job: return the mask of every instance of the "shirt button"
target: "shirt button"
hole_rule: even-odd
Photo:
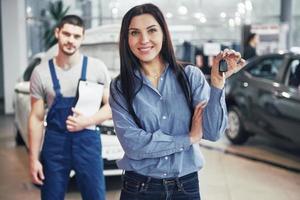
[[[165,160],[168,160],[168,157],[166,155]]]
[[[178,149],[181,151],[183,151],[183,148]]]
[[[163,97],[160,97],[160,100],[163,100]]]
[[[167,117],[165,116],[161,117],[164,119],[167,119]]]
[[[166,172],[165,174],[164,172],[163,176],[167,176]]]
[[[160,78],[160,80],[163,80],[163,78]]]

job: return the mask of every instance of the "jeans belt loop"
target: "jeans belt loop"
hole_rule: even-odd
[[[149,184],[152,178],[148,176],[147,179],[146,184]]]
[[[125,170],[122,170],[121,179],[122,183],[124,180]]]
[[[147,190],[149,184],[152,178],[148,176],[147,175],[147,179],[145,183],[144,181],[141,186],[141,189],[142,191]]]
[[[179,177],[178,177],[174,180],[176,180],[176,184],[178,189],[178,191],[182,191],[182,185],[179,179]]]
[[[125,185],[124,177],[125,175],[125,170],[123,170],[121,176],[122,189],[126,188],[125,187],[124,185]]]

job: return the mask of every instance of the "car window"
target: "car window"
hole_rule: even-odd
[[[299,88],[300,86],[300,61],[299,59],[295,59],[293,60],[289,63],[288,74],[288,81],[287,81],[289,86],[296,88]]]
[[[35,67],[41,63],[41,58],[37,57],[38,58],[35,58],[30,62],[23,75],[23,80],[25,81],[29,81],[32,73]]]
[[[253,66],[247,70],[250,74],[256,77],[259,77],[271,80],[274,80],[276,77],[278,73],[279,69],[282,65],[283,61],[283,58],[266,58],[257,63]]]

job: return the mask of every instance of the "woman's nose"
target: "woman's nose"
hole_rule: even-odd
[[[144,44],[145,43],[149,42],[149,38],[148,34],[144,33],[142,35],[141,33],[141,38],[140,42]]]

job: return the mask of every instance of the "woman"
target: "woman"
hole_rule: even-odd
[[[243,55],[244,59],[248,60],[249,59],[253,58],[253,57],[257,56],[256,50],[256,46],[258,45],[259,40],[259,36],[257,34],[253,33],[251,33],[248,38],[247,38],[245,47],[244,48],[244,53]]]
[[[204,165],[198,142],[202,139],[216,141],[224,131],[227,123],[227,116],[224,95],[224,83],[226,75],[218,72],[218,63],[223,57],[229,65],[228,77],[234,70],[238,70],[243,66],[235,64],[240,58],[240,54],[230,50],[223,51],[216,57],[212,71],[212,86],[210,87],[199,69],[191,65],[184,67],[176,62],[169,32],[163,15],[159,8],[152,4],[144,4],[132,8],[125,15],[122,21],[120,36],[120,49],[121,70],[120,74],[111,84],[111,95],[110,100],[115,128],[118,138],[125,152],[124,158],[118,161],[118,167],[126,171],[123,177],[123,186],[120,199],[124,200],[163,199],[200,199],[197,171]]]

